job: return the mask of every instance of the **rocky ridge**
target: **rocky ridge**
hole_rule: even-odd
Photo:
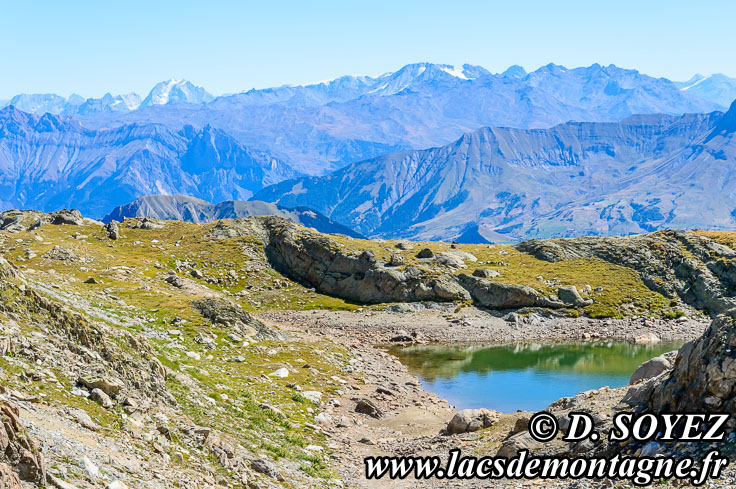
[[[736,289],[736,251],[709,234],[681,231],[664,231],[640,236],[622,237],[533,240],[520,243],[515,247],[540,259],[555,262],[586,257],[593,257],[636,270],[649,288],[671,298],[679,297],[686,302],[700,309],[706,309],[716,313],[736,307],[736,300],[733,296]]]

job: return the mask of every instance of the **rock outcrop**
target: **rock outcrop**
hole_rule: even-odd
[[[736,298],[733,293],[736,287],[736,251],[706,236],[686,231],[662,231],[644,235],[624,237],[589,237],[569,239],[531,240],[515,245],[518,250],[529,253],[539,259],[555,262],[580,258],[596,258],[636,270],[647,287],[671,298],[677,297],[699,309],[706,309],[714,313],[722,312],[736,306]]]
[[[563,302],[555,301],[543,296],[529,286],[501,283],[461,273],[458,278],[460,284],[467,289],[476,303],[482,307],[497,309],[532,307],[536,306],[541,307],[559,308],[566,306]]]
[[[31,231],[47,224],[62,225],[82,225],[86,220],[78,210],[74,209],[70,210],[64,209],[56,212],[46,213],[38,211],[20,210],[13,209],[0,213],[0,231],[15,233],[23,231]],[[88,219],[87,221],[95,222]]]
[[[267,237],[265,251],[268,258],[274,267],[283,273],[311,286],[323,293],[363,303],[470,300],[470,294],[450,275],[433,276],[417,267],[408,266],[402,270],[387,267],[370,251],[354,253],[344,251],[329,237],[301,229],[285,220],[273,218],[262,218]]]
[[[9,484],[1,487],[21,487],[13,484],[18,480],[5,467],[10,467],[17,472],[17,476],[23,481],[44,485],[46,481],[46,474],[44,458],[39,443],[33,439],[29,435],[19,416],[19,411],[17,407],[3,401],[0,405],[0,457],[0,480]]]
[[[657,412],[719,412],[736,413],[736,308],[715,318],[701,337],[687,343],[679,350],[671,373],[652,383],[642,397],[647,400],[641,407]]]
[[[497,282],[481,277],[464,274],[457,275],[441,272],[449,263],[427,262],[426,266],[439,265],[443,268],[427,268],[409,265],[401,269],[377,259],[371,250],[346,252],[333,240],[327,236],[301,229],[285,220],[274,218],[262,218],[254,224],[261,227],[261,233],[264,237],[266,255],[274,268],[302,283],[306,283],[323,293],[362,303],[411,302],[424,301],[444,302],[472,300],[481,307],[496,309],[531,307],[557,308],[589,304],[577,294],[578,300],[569,303],[544,296],[531,287]],[[455,263],[463,258],[475,260],[472,255],[455,251],[442,254],[442,257],[453,256]],[[435,254],[428,249],[424,249],[417,255],[426,260],[434,258]]]
[[[202,298],[192,302],[193,307],[198,311],[206,318],[217,324],[233,329],[240,334],[249,337],[254,336],[260,339],[281,340],[285,339],[285,335],[281,332],[267,326],[253,317],[237,305],[223,299],[209,298]]]

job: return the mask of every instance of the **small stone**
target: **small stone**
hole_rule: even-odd
[[[486,409],[466,409],[456,413],[446,427],[446,431],[450,434],[464,433],[476,431],[483,428],[486,428],[492,425],[498,420],[499,416],[497,412]]]
[[[383,416],[382,411],[371,401],[367,399],[360,399],[356,405],[355,412],[368,415],[374,418],[379,418]]]
[[[103,391],[100,388],[96,388],[91,391],[90,396],[91,399],[106,408],[110,408],[114,406],[114,404],[110,397]]]
[[[305,391],[301,393],[301,394],[304,398],[313,403],[318,405],[321,403],[322,393],[318,391]]]
[[[327,413],[323,412],[318,414],[315,418],[315,422],[319,425],[327,427],[328,426],[332,425],[333,420],[332,417]]]
[[[416,256],[416,257],[422,259],[433,258],[435,255],[433,251],[429,248],[423,248]]]
[[[251,464],[251,468],[256,472],[267,475],[277,480],[282,481],[284,480],[283,476],[281,475],[273,464],[263,459],[255,459]]]
[[[650,332],[635,338],[635,344],[651,344],[660,342],[662,340],[655,334]]]
[[[107,233],[109,238],[113,240],[118,240],[120,235],[119,230],[119,226],[117,222],[115,221],[110,221],[105,227],[105,229]]]
[[[281,378],[285,378],[288,377],[289,373],[288,369],[284,367],[283,367],[269,374],[269,376],[273,376]]]
[[[478,268],[473,271],[473,276],[481,278],[494,278],[500,276],[500,274],[498,271],[486,268]]]
[[[74,420],[83,427],[89,430],[94,431],[98,431],[100,428],[90,417],[86,412],[80,409],[76,409],[70,412]]]
[[[100,471],[98,467],[85,455],[82,459],[82,465],[81,463],[82,468],[86,471],[90,478],[94,479],[100,477]]]
[[[47,474],[47,481],[53,486],[59,489],[78,489],[76,486],[56,477],[51,474]],[[12,485],[7,487],[12,488]],[[6,486],[0,486],[1,488]]]
[[[404,264],[404,257],[398,254],[392,254],[389,261],[389,265],[392,266],[399,266]]]
[[[84,376],[79,378],[78,382],[89,389],[93,389],[97,388],[101,390],[109,396],[115,396],[121,392],[125,385],[121,380],[111,376]]]

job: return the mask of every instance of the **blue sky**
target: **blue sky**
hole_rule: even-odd
[[[721,72],[736,77],[736,30],[731,26],[736,15],[736,2],[722,1],[518,1],[316,1],[136,1],[0,1],[0,17],[4,18],[0,32],[0,61],[4,69],[0,78],[0,99],[19,93],[53,92],[65,95],[75,92],[87,97],[135,91],[144,95],[154,83],[171,77],[188,79],[218,94],[277,85],[316,81],[344,74],[381,74],[412,62],[425,61],[453,64],[476,63],[496,72],[518,63],[530,71],[552,61],[569,67],[610,63],[677,80],[690,78],[691,74]]]

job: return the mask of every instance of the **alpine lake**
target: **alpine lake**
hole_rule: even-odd
[[[389,349],[413,374],[419,377],[425,389],[435,393],[459,409],[487,408],[503,412],[513,412],[517,410],[539,411],[560,398],[607,386],[614,388],[627,385],[632,374],[640,364],[663,353],[678,349],[684,342],[663,342],[647,345],[622,342],[573,342],[567,343],[527,342],[501,345],[419,345]]]

